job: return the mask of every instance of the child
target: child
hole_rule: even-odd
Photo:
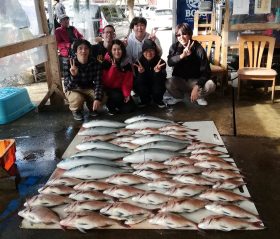
[[[161,108],[166,107],[162,100],[164,94],[166,90],[165,86],[166,76],[166,65],[165,61],[161,59],[158,53],[157,48],[155,42],[147,38],[144,42],[142,49],[142,55],[136,64],[134,64],[135,68],[135,83],[134,85],[136,93],[138,94],[141,100],[141,104],[138,106],[144,106],[150,104],[151,100]]]
[[[134,101],[130,96],[133,84],[133,75],[132,68],[126,56],[126,50],[125,46],[122,41],[116,39],[112,41],[112,45],[110,51],[105,55],[105,59],[103,63],[103,79],[104,89],[108,97],[107,102],[107,107],[110,115],[113,115],[119,111],[123,113],[128,113],[133,111],[135,107]]]

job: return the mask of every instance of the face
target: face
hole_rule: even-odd
[[[77,49],[77,58],[79,61],[83,61],[84,62],[86,60],[88,60],[90,50],[88,46],[84,44],[82,44],[78,46]]]
[[[110,27],[106,27],[103,31],[102,36],[104,40],[104,41],[111,42],[112,42],[112,41],[115,37],[115,33],[113,29]]]
[[[275,22],[275,18],[274,14],[271,13],[267,15],[267,21],[270,22]]]
[[[65,18],[60,21],[61,26],[68,27],[69,25],[69,18]]]
[[[144,51],[143,54],[146,59],[146,60],[150,61],[151,60],[155,57],[155,50],[153,49],[148,49]]]
[[[118,60],[119,59],[122,57],[122,51],[120,45],[114,44],[112,47],[112,52],[113,58]]]
[[[135,33],[136,38],[142,40],[144,37],[146,33],[146,28],[145,24],[139,23],[136,25],[134,25],[133,30]]]
[[[190,36],[186,34],[182,34],[182,30],[181,32],[180,28],[176,35],[177,40],[183,45],[186,46],[191,38]]]

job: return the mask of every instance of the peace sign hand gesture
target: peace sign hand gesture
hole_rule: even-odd
[[[161,70],[162,66],[166,65],[165,64],[165,62],[161,64],[160,65],[161,60],[161,58],[158,63],[154,68],[155,73],[156,72],[159,72]]]
[[[70,72],[72,76],[76,76],[78,73],[78,69],[76,65],[75,64],[75,60],[72,58],[70,58]]]
[[[155,41],[156,37],[156,33],[158,30],[158,28],[154,28],[156,29],[152,28],[151,34],[149,35],[149,39],[152,39],[150,40]]]
[[[189,56],[191,53],[191,49],[194,44],[194,41],[192,41],[192,44],[190,40],[189,40],[187,45],[184,49],[182,55],[181,59],[182,58]]]
[[[137,63],[139,64],[134,63],[136,64],[132,64],[137,67],[139,73],[142,73],[146,70],[144,68],[139,61],[138,59]]]

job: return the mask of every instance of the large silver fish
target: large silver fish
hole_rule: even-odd
[[[62,169],[69,170],[75,167],[91,164],[97,164],[106,165],[114,167],[124,167],[125,165],[125,163],[121,162],[116,162],[108,159],[93,157],[95,156],[76,156],[78,157],[74,157],[66,158],[61,161],[57,164],[57,167]]]
[[[153,148],[162,149],[173,151],[177,151],[182,149],[186,147],[187,147],[188,144],[186,143],[182,143],[170,141],[156,141],[154,142],[148,143],[140,146],[134,150],[135,152],[140,150]]]
[[[136,116],[129,118],[124,121],[126,124],[130,124],[136,122],[136,121],[147,120],[151,120],[160,121],[164,122],[173,123],[173,121],[164,119],[157,117],[146,115],[139,115],[137,116]]]
[[[123,161],[133,163],[139,163],[151,161],[163,162],[164,161],[171,157],[180,155],[179,154],[173,151],[172,151],[160,149],[143,149],[145,150],[140,150],[133,153],[124,157],[123,156]]]
[[[82,127],[87,128],[103,126],[104,127],[121,128],[125,127],[126,124],[124,123],[111,120],[92,120],[88,122],[82,124]]]
[[[71,203],[70,203],[64,208],[64,212],[69,213],[73,213],[89,211],[98,211],[103,208],[110,204],[110,203],[105,201],[91,200],[87,200],[85,201],[75,201]]]
[[[160,212],[166,212],[185,213],[190,213],[196,211],[205,207],[205,205],[209,202],[200,199],[192,198],[185,198],[183,199],[176,199],[170,200],[165,204],[161,207]]]
[[[80,152],[74,153],[76,154],[71,155],[71,157],[84,156],[92,156],[106,159],[110,159],[114,160],[120,158],[121,158],[129,154],[128,152],[123,152],[106,149],[88,149],[90,150],[85,150]]]
[[[91,165],[84,165],[76,167],[64,172],[63,175],[63,176],[68,177],[73,177],[81,179],[97,179],[106,178],[111,176],[115,174],[127,172],[127,170],[122,169],[105,165],[89,164]]]
[[[97,148],[100,149],[106,149],[118,151],[125,152],[129,152],[131,151],[126,148],[124,148],[109,142],[99,141],[101,140],[97,140],[93,141],[89,141],[81,143],[77,145],[76,144],[76,148],[81,151]]]
[[[191,142],[188,140],[183,140],[179,139],[166,135],[146,135],[148,136],[144,136],[133,139],[131,142],[138,145],[142,145],[153,142],[158,141],[170,141],[185,144]]]
[[[113,128],[101,126],[97,126],[99,127],[95,127],[87,128],[83,129],[78,132],[78,135],[84,136],[88,136],[105,135],[110,134],[118,132],[119,129],[117,128]]]
[[[67,197],[61,196],[62,195],[46,194],[39,194],[37,195],[36,195],[31,198],[27,199],[25,203],[24,204],[25,207],[32,206],[38,206],[51,207],[60,205],[72,202],[72,200]]]
[[[150,120],[144,119],[146,120],[135,121],[137,122],[131,123],[125,126],[128,129],[137,129],[154,128],[159,128],[165,126],[169,124],[169,122],[158,121],[154,120]]]
[[[213,215],[205,218],[201,220],[201,221],[198,225],[199,228],[204,229],[210,229],[226,231],[237,230],[255,230],[264,229],[264,227],[261,222],[250,222],[226,216],[217,215]]]

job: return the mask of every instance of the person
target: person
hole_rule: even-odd
[[[54,11],[53,9],[54,15],[54,21],[55,29],[60,26],[59,20],[61,19],[63,15],[67,15],[66,14],[65,6],[59,1],[61,0],[55,0],[56,3],[55,3],[53,7]]]
[[[276,43],[280,43],[280,34],[279,30],[275,29],[268,29],[264,31],[263,34],[264,35],[268,36],[272,36],[276,38]],[[266,17],[268,24],[269,22],[271,23],[275,23],[276,16],[275,15],[275,10],[272,10],[268,15],[267,13]]]
[[[65,94],[68,100],[69,104],[69,108],[72,112],[73,116],[75,120],[83,120],[84,116],[83,115],[84,104],[85,102],[91,116],[97,116],[97,110],[101,108],[101,103],[103,95],[103,88],[101,80],[102,74],[102,67],[101,63],[94,58],[90,57],[90,53],[91,45],[88,41],[83,39],[79,39],[74,42],[73,46],[73,50],[75,54],[75,58],[70,58],[68,62],[64,62],[63,66],[65,78],[64,80]]]
[[[205,51],[203,47],[196,41],[192,41],[192,30],[187,23],[181,23],[176,26],[175,31],[177,42],[171,45],[169,50],[168,61],[168,65],[173,68],[172,77],[166,81],[166,88],[169,94],[174,97],[178,101],[182,101],[187,91],[190,91],[190,98],[191,102],[196,102],[200,105],[207,105],[207,102],[204,97],[215,91],[216,87],[215,83],[210,79],[211,72],[209,62]]]
[[[131,22],[130,24],[130,28],[132,31],[127,40],[127,44],[126,51],[127,49],[127,54],[131,63],[135,63],[140,57],[142,54],[142,47],[144,43],[144,40],[149,38],[149,39],[153,40],[156,44],[157,50],[159,55],[161,56],[162,54],[162,50],[159,39],[155,36],[156,31],[152,31],[152,33],[150,34],[146,32],[147,22],[146,18],[140,17],[134,17]]]
[[[103,29],[102,33],[102,37],[98,43],[92,46],[93,57],[95,57],[101,62],[105,61],[104,60],[104,58],[109,49],[111,48],[113,39],[115,39],[116,36],[115,29],[112,25],[106,25]]]
[[[107,102],[108,114],[112,115],[116,114],[118,111],[122,113],[128,113],[132,112],[135,108],[135,104],[133,100],[130,96],[133,84],[133,74],[131,64],[130,64],[126,55],[126,49],[124,43],[118,39],[113,40],[108,53],[106,53],[105,58],[102,64],[103,68],[103,75],[102,79],[105,91],[108,98]]]
[[[164,60],[162,60],[157,51],[156,43],[150,39],[146,39],[143,44],[142,51],[142,55],[138,61],[138,62],[134,64],[135,68],[135,74],[136,74],[134,86],[135,86],[135,90],[139,96],[141,101],[140,107],[150,104],[151,99],[161,108],[165,108],[165,105],[162,100],[163,100],[163,96],[166,90],[165,86],[166,76],[167,75],[166,70],[166,64]]]

